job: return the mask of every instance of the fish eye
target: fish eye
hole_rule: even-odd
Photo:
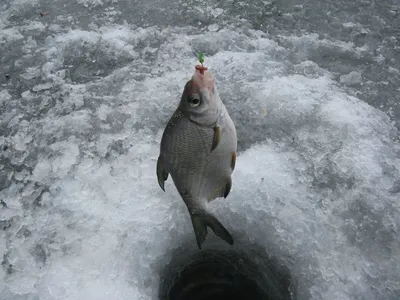
[[[199,106],[201,101],[200,100],[200,96],[196,94],[193,94],[192,96],[188,98],[188,102],[191,107],[195,107]]]

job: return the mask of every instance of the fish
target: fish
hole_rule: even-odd
[[[165,192],[165,183],[170,176],[180,196],[186,205],[190,216],[198,247],[200,250],[208,232],[207,227],[211,228],[215,234],[230,245],[235,244],[232,236],[216,217],[207,209],[208,203],[218,198],[226,198],[230,193],[232,186],[232,174],[235,168],[237,151],[237,134],[235,125],[219,95],[213,74],[205,67],[197,65],[191,79],[186,82],[179,104],[165,127],[160,144],[160,151],[157,161],[156,172],[160,188]]]

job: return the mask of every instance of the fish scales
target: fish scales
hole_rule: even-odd
[[[235,126],[217,92],[214,79],[210,73],[201,74],[197,71],[185,86],[180,103],[164,130],[160,146],[160,153],[157,163],[157,176],[160,187],[164,190],[164,183],[170,175],[178,192],[188,208],[199,248],[204,241],[207,233],[207,226],[211,228],[217,235],[230,244],[233,244],[233,238],[216,217],[207,210],[207,203],[219,197],[228,197],[232,184],[231,174],[232,174],[236,159],[237,140]]]

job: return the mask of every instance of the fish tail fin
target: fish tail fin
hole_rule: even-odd
[[[191,214],[192,222],[197,242],[199,249],[201,249],[201,246],[204,241],[207,234],[207,226],[211,228],[216,235],[227,242],[228,244],[233,245],[234,241],[231,235],[225,227],[219,222],[217,218],[212,215],[207,213],[197,214]]]

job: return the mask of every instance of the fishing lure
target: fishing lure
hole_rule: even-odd
[[[199,70],[201,74],[204,74],[204,71],[208,69],[208,68],[203,66],[204,60],[204,56],[203,52],[199,52],[199,53],[197,56],[195,53],[195,55],[198,59],[201,65],[200,67],[200,65],[196,65],[196,70]]]

